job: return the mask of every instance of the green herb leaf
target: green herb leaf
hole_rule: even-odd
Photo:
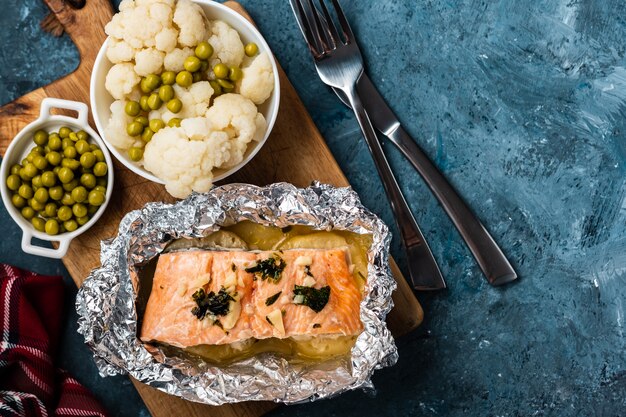
[[[282,277],[282,272],[286,266],[285,261],[278,255],[274,254],[274,256],[259,262],[255,266],[244,269],[249,273],[254,273],[256,279],[260,277],[263,280],[269,279],[275,283],[278,283]]]
[[[234,298],[222,287],[217,294],[212,291],[207,294],[202,288],[195,292],[192,296],[197,305],[190,311],[200,320],[204,319],[207,315],[224,316],[228,314],[230,301],[234,301]]]
[[[300,295],[304,298],[300,304],[307,306],[313,310],[317,313],[321,311],[325,306],[329,300],[330,292],[330,286],[326,286],[319,289],[317,289],[310,287],[295,285],[294,290],[294,295]]]
[[[279,297],[281,295],[282,291],[279,291],[279,292],[271,296],[266,299],[265,304],[267,306],[269,306],[275,303]]]

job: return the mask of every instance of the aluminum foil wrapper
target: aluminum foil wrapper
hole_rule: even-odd
[[[388,259],[390,235],[387,227],[379,218],[363,207],[356,193],[349,188],[338,188],[316,183],[303,190],[285,182],[264,187],[242,184],[231,184],[216,188],[206,194],[195,194],[175,204],[149,203],[142,209],[128,213],[120,223],[118,236],[101,243],[101,267],[93,270],[78,292],[76,303],[79,319],[79,331],[93,352],[101,376],[127,373],[142,382],[170,394],[194,401],[214,405],[253,400],[265,400],[287,403],[303,402],[333,396],[350,389],[360,388],[372,390],[371,376],[376,369],[393,365],[397,360],[397,349],[384,319],[393,306],[391,295],[396,285],[389,268]],[[292,363],[275,355],[266,353],[224,366],[217,366],[192,358],[169,356],[159,349],[138,340],[138,316],[136,303],[140,289],[136,271],[159,254],[171,240],[184,237],[197,238],[244,220],[281,227],[292,225],[306,225],[321,230],[339,229],[373,236],[373,244],[369,251],[368,279],[360,313],[364,328],[349,356],[318,363]]]

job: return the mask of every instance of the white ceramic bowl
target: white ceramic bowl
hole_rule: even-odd
[[[11,142],[0,165],[0,190],[4,206],[23,232],[21,244],[22,250],[27,253],[52,258],[62,258],[66,253],[72,239],[83,233],[96,223],[103,213],[111,197],[113,186],[113,164],[104,142],[89,125],[88,120],[89,109],[87,105],[83,103],[51,98],[46,98],[41,103],[40,114],[39,118],[22,129]],[[67,126],[76,131],[83,130],[88,133],[90,137],[89,142],[98,144],[102,150],[109,168],[107,190],[104,203],[88,222],[74,231],[52,236],[36,230],[29,221],[22,217],[21,213],[11,202],[11,193],[6,184],[6,179],[9,174],[11,166],[21,162],[35,145],[32,140],[34,134],[37,130],[42,129],[48,132],[56,131],[63,126]],[[32,237],[43,240],[60,242],[58,248],[54,249],[32,245]],[[54,108],[72,110],[78,113],[77,118],[59,115],[51,115],[50,111]]]
[[[261,141],[257,142],[251,142],[246,151],[243,160],[235,166],[226,170],[217,169],[213,171],[214,176],[213,181],[219,181],[236,172],[250,161],[265,143],[274,125],[278,112],[280,97],[280,87],[277,66],[271,50],[262,36],[252,24],[239,14],[226,6],[210,0],[192,0],[203,8],[208,19],[213,20],[221,20],[229,24],[239,33],[243,43],[253,42],[257,44],[260,52],[267,52],[273,67],[274,79],[274,89],[270,98],[259,107],[267,122],[267,129]],[[110,106],[114,100],[105,88],[106,75],[113,64],[106,58],[106,51],[109,40],[107,37],[96,58],[92,73],[90,85],[90,96],[91,106],[96,127],[110,151],[119,161],[132,171],[141,176],[154,182],[163,184],[164,182],[135,162],[130,159],[125,151],[116,148],[107,140],[104,129],[110,117]]]

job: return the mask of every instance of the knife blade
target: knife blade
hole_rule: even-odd
[[[509,261],[487,230],[466,204],[453,187],[412,138],[408,134],[369,78],[364,71],[357,85],[357,90],[361,98],[365,109],[374,127],[391,141],[409,161],[416,170],[420,174],[447,214],[450,218],[464,240],[490,284],[499,285],[515,280],[518,276]],[[346,98],[340,90],[333,89],[342,102],[350,107]]]

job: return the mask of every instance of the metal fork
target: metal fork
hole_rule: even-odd
[[[290,0],[294,13],[301,23],[306,41],[313,56],[318,74],[324,83],[344,92],[355,114],[389,199],[407,256],[410,276],[414,289],[425,290],[435,290],[445,288],[445,282],[430,249],[413,216],[393,173],[356,89],[356,85],[364,70],[362,55],[348,22],[337,0],[331,0],[343,33],[343,40],[339,34],[324,1],[319,0],[323,16],[318,11],[311,0]]]

